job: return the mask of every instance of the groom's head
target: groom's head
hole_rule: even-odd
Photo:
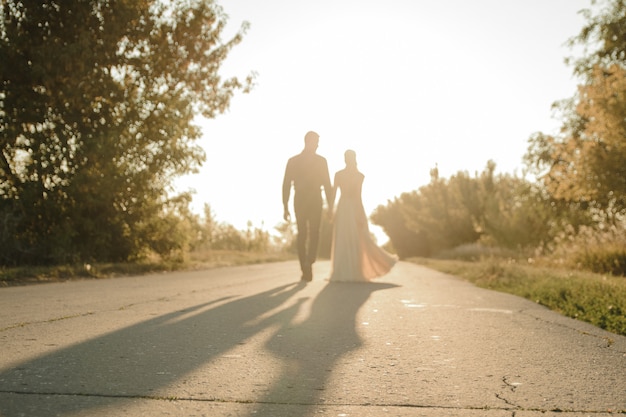
[[[316,132],[312,131],[310,131],[306,133],[305,138],[305,149],[314,151],[317,149],[319,142],[319,136]]]

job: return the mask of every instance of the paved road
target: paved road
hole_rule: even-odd
[[[296,262],[103,280],[84,281],[0,289],[0,417],[35,416],[341,416],[509,417],[558,416],[606,416],[626,413],[626,338],[561,316],[517,297],[480,289],[458,279],[415,265],[400,262],[389,275],[373,284],[330,284],[324,280],[328,273],[328,261],[318,264],[313,282],[301,285]]]

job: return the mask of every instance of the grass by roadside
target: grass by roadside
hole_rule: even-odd
[[[219,250],[206,250],[192,252],[186,255],[185,259],[171,260],[167,261],[155,259],[148,259],[140,262],[130,263],[115,263],[66,265],[47,267],[36,267],[0,268],[0,287],[26,285],[39,283],[56,282],[80,279],[101,279],[115,277],[137,275],[160,272],[209,269],[218,267],[242,265],[281,261],[295,259],[295,255],[277,252],[272,253]]]
[[[477,261],[469,261],[413,258],[409,261],[463,278],[481,287],[509,293],[527,298],[569,317],[585,321],[608,331],[626,336],[626,277],[618,277],[581,271],[566,270],[523,264],[509,260],[496,258]]]

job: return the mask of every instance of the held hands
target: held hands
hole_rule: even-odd
[[[334,211],[331,209],[330,209],[326,211],[327,220],[332,224],[334,221]]]
[[[334,214],[334,210],[330,209],[326,211],[326,216],[329,222],[333,223],[335,215]],[[289,211],[288,208],[284,208],[283,218],[286,222],[290,222],[291,220],[291,216]]]

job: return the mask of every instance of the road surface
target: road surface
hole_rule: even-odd
[[[402,261],[386,276],[371,284],[328,283],[329,262],[316,263],[314,281],[300,284],[297,262],[290,262],[110,279],[66,282],[0,289],[0,417],[36,416],[337,416],[514,417],[549,416],[605,416],[626,414],[626,338],[556,314],[528,300],[478,288],[460,279]]]

